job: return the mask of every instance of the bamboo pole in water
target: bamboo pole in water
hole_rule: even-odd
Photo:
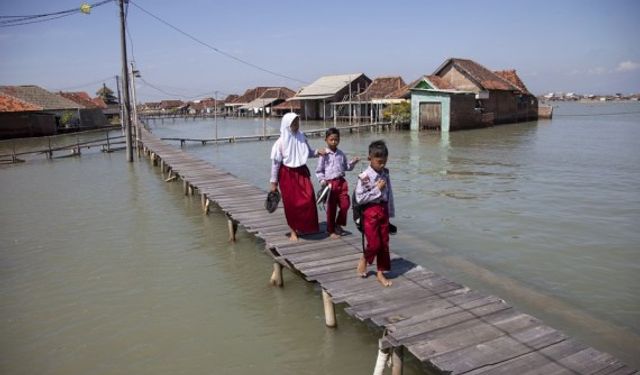
[[[336,327],[336,322],[335,309],[330,295],[323,288],[322,294],[324,309],[325,319],[325,323],[327,327]]]
[[[396,347],[393,349],[392,356],[392,375],[402,375],[403,371],[403,347]]]
[[[282,287],[283,285],[283,281],[282,266],[281,264],[276,262],[273,267],[273,272],[271,277],[270,282],[272,285]]]

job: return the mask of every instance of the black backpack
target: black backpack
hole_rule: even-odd
[[[358,230],[362,233],[363,233],[363,225],[362,221],[363,215],[364,205],[359,204],[356,199],[355,190],[352,193],[352,210],[353,220]]]

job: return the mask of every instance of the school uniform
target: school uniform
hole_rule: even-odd
[[[317,209],[315,203],[315,196],[309,170],[306,164],[308,158],[317,156],[314,151],[309,145],[304,134],[299,129],[295,134],[290,132],[290,125],[298,115],[288,112],[282,119],[279,139],[274,143],[271,153],[272,165],[270,182],[278,182],[280,190],[286,219],[289,226],[299,234],[315,233],[319,231]]]
[[[327,148],[326,153],[319,161],[316,170],[316,176],[320,182],[324,182],[331,185],[331,189],[325,206],[327,218],[327,233],[335,233],[335,226],[345,226],[347,223],[347,216],[350,204],[348,184],[344,177],[346,171],[352,171],[356,162],[348,162],[345,153],[338,149],[334,151]]]
[[[364,256],[368,264],[372,264],[375,258],[378,271],[390,271],[389,238],[389,218],[395,216],[395,211],[392,188],[388,169],[384,169],[379,173],[369,166],[364,172],[359,174],[355,192],[356,199],[359,204],[364,205],[362,221],[363,223],[363,231],[366,241],[366,246],[364,250]],[[385,180],[386,186],[381,190],[376,186],[376,182],[381,179]]]

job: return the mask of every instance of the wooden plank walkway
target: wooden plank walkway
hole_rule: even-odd
[[[231,230],[238,224],[265,241],[268,252],[275,260],[273,282],[281,284],[281,267],[285,266],[309,281],[317,282],[322,287],[327,325],[332,325],[333,304],[344,303],[346,312],[357,319],[371,323],[385,331],[379,343],[381,352],[390,352],[394,361],[393,374],[400,374],[402,370],[402,352],[406,349],[431,371],[446,374],[634,374],[640,373],[610,355],[581,344],[530,315],[518,311],[498,297],[480,293],[441,276],[392,253],[392,287],[383,289],[373,276],[365,279],[356,276],[355,267],[361,252],[361,236],[355,235],[331,240],[322,235],[290,243],[286,234],[289,230],[282,209],[270,214],[263,208],[266,192],[212,165],[166,144],[145,130],[143,136],[144,151],[155,165],[160,165],[165,178],[182,180],[185,195],[199,194],[203,207],[208,213],[209,204],[214,203],[228,216]]]
[[[256,135],[238,136],[233,136],[213,138],[193,138],[171,137],[159,138],[164,141],[179,141],[181,147],[188,142],[195,142],[204,145],[208,143],[234,143],[244,141],[259,141],[263,140],[276,139],[279,137],[279,133],[275,134]],[[378,123],[371,123],[342,126],[338,126],[337,128],[342,131],[347,131],[351,132],[363,129],[378,129],[391,128],[392,124],[389,122],[380,122]],[[303,130],[308,137],[315,136],[324,136],[327,129],[325,128],[320,128],[318,129],[313,129]]]

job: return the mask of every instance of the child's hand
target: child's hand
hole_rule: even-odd
[[[351,161],[350,163],[355,165],[357,163],[361,160],[360,159],[359,157],[354,157]]]
[[[320,183],[321,186],[323,187],[327,184],[326,180],[321,180]]]
[[[327,154],[326,149],[317,149],[316,152],[318,155],[323,156]]]
[[[270,191],[272,192],[276,192],[277,190],[277,185],[279,185],[275,182],[271,182]]]
[[[379,190],[383,190],[384,189],[386,185],[386,181],[383,179],[379,179],[381,180],[376,181],[375,185]]]

